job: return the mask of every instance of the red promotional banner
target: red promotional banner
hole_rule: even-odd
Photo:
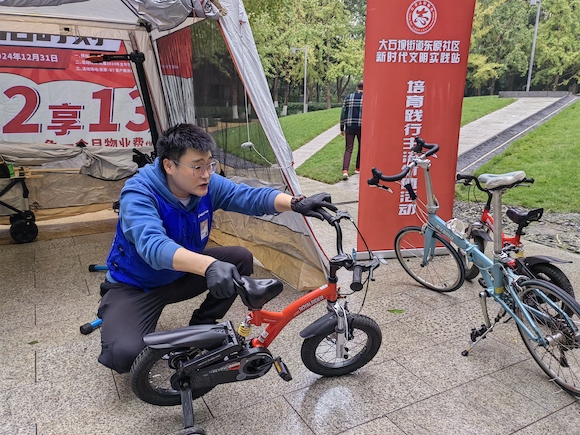
[[[127,147],[151,145],[151,137],[145,112],[135,80],[130,62],[126,59],[95,64],[86,59],[92,53],[99,52],[125,54],[126,50],[123,41],[41,34],[0,32],[0,141],[19,143],[54,143],[72,145],[80,143],[90,146]]]
[[[191,58],[192,48],[192,44],[191,31],[190,27],[186,27],[178,31],[172,33],[157,40],[157,43],[162,74],[176,76],[184,78],[193,78],[193,63]]]
[[[415,137],[420,136],[427,142],[440,144],[437,158],[432,158],[432,174],[434,189],[440,204],[439,213],[443,219],[450,219],[452,212],[461,114],[475,0],[454,1],[448,0],[367,0],[367,13],[364,72],[364,99],[362,124],[361,171],[358,222],[363,234],[373,234],[366,239],[372,251],[392,251],[395,234],[404,226],[421,224],[416,215],[416,210],[406,190],[397,184],[392,183],[393,194],[368,186],[365,180],[371,176],[371,168],[376,167],[386,175],[398,174],[406,163]],[[416,187],[420,198],[425,199],[423,174],[415,168],[406,180]],[[364,249],[359,239],[359,248]]]

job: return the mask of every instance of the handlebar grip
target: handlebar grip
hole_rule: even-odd
[[[476,177],[470,174],[463,174],[457,173],[456,176],[456,180],[458,181],[462,180],[466,180],[470,181],[476,178]]]
[[[440,148],[438,144],[429,144],[425,142],[422,138],[416,136],[415,140],[416,144],[413,148],[414,152],[418,153],[422,152],[423,148],[430,150],[426,154],[425,152],[425,157],[428,157],[436,153],[439,149]]]
[[[355,265],[353,269],[353,280],[350,286],[351,290],[355,291],[359,291],[362,290],[363,286],[361,282],[362,280],[362,266],[358,265]]]
[[[378,180],[387,182],[394,182],[400,180],[406,176],[410,170],[410,166],[406,166],[401,173],[393,176],[387,176],[383,175],[381,171],[375,168],[372,168],[373,178],[368,180],[367,182],[369,185],[378,184]],[[373,181],[377,180],[376,182]]]

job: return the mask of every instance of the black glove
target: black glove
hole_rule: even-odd
[[[237,269],[233,264],[217,260],[210,264],[206,270],[205,275],[208,289],[211,295],[219,299],[231,298],[236,292],[236,288],[234,282],[243,285],[241,278]]]
[[[337,211],[337,207],[332,204],[330,194],[326,193],[319,193],[308,197],[294,197],[291,202],[291,206],[292,210],[305,216],[319,218],[317,219],[323,220],[324,218],[320,211],[324,212],[324,208],[334,211]]]

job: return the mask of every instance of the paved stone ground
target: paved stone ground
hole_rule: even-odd
[[[547,212],[545,211],[540,221],[530,224],[524,231],[526,235],[525,238],[540,244],[569,251],[575,253],[580,253],[580,214],[574,213],[565,213]],[[484,203],[457,201],[456,199],[454,206],[454,216],[466,224],[478,220],[483,209]],[[503,221],[505,232],[510,235],[515,233],[517,226],[505,216],[506,206],[504,206]]]

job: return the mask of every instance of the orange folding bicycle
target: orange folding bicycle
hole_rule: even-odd
[[[355,224],[347,211],[337,211],[333,216],[325,210],[319,210],[329,224],[336,229],[338,254],[329,260],[329,271],[326,284],[302,296],[279,312],[264,310],[264,305],[281,293],[283,286],[279,280],[243,277],[244,286],[237,289],[241,299],[249,312],[236,330],[230,321],[214,325],[195,325],[174,330],[150,333],[143,338],[147,346],[134,361],[131,371],[132,389],[139,398],[151,404],[165,406],[182,405],[184,428],[179,434],[204,434],[203,430],[195,425],[192,402],[220,384],[255,379],[267,373],[273,365],[284,381],[292,380],[289,370],[280,357],[273,357],[267,348],[289,322],[315,305],[326,299],[327,313],[302,330],[300,335],[304,340],[301,350],[302,361],[309,370],[323,376],[337,376],[350,373],[366,365],[378,352],[382,339],[380,327],[369,317],[348,311],[347,295],[361,290],[373,280],[373,272],[381,263],[367,247],[369,260],[361,261],[343,251],[341,221],[345,219]],[[349,292],[338,287],[337,270],[344,268],[354,273]],[[265,329],[257,336],[250,339],[251,325],[260,326],[266,324]],[[364,273],[368,273],[366,280],[362,279]]]

